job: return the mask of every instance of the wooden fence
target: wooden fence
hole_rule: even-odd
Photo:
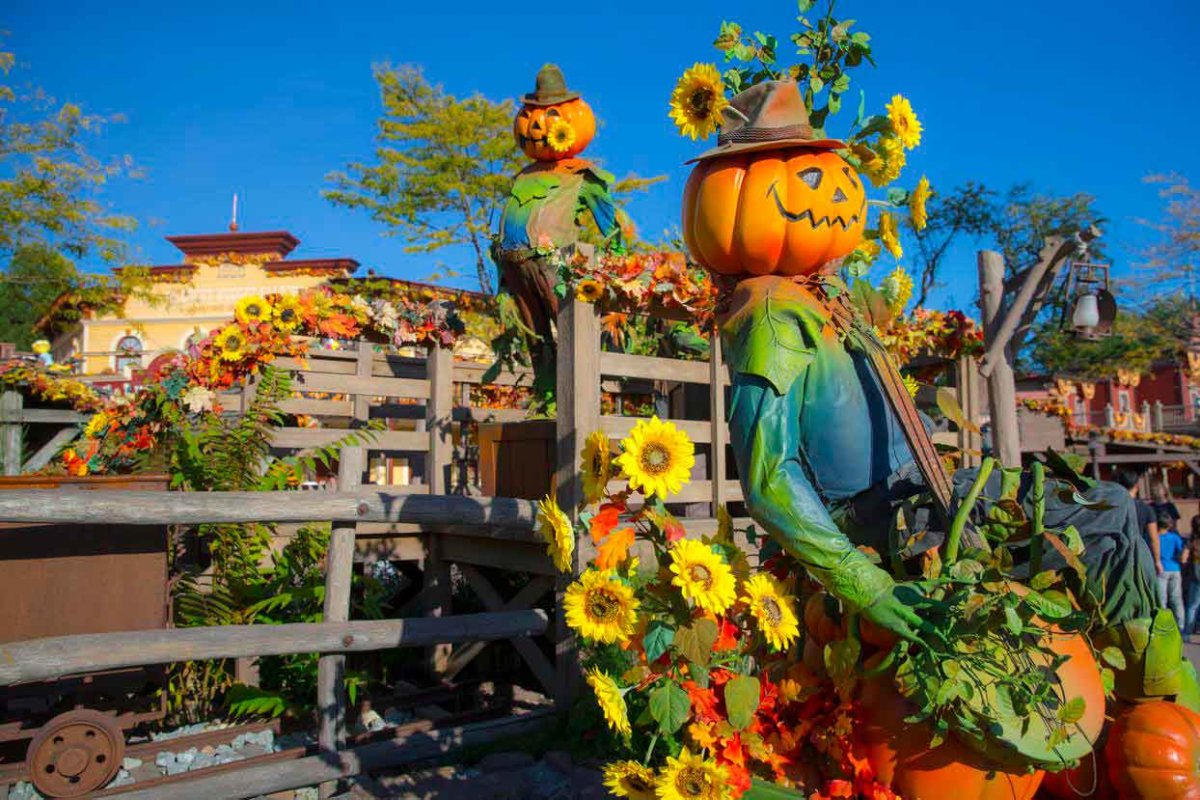
[[[86,421],[87,416],[71,410],[38,408],[26,408],[23,396],[15,390],[0,391],[0,475],[15,475],[37,471],[48,465],[54,456],[79,435],[79,424]],[[25,450],[30,449],[27,435],[38,446],[26,457]]]
[[[346,750],[345,653],[397,648],[429,648],[443,670],[469,660],[484,643],[503,639],[512,643],[557,700],[564,700],[570,665],[554,665],[531,639],[555,629],[544,610],[529,607],[541,592],[528,586],[511,599],[502,598],[472,566],[503,552],[542,573],[533,583],[548,591],[552,569],[534,529],[535,505],[527,500],[415,494],[355,487],[365,459],[361,448],[347,448],[340,462],[340,492],[237,492],[211,493],[11,491],[0,493],[0,522],[22,523],[195,524],[208,523],[333,521],[328,554],[323,623],[267,626],[227,626],[67,636],[0,644],[0,685],[55,679],[74,674],[133,665],[163,664],[191,659],[221,659],[310,652],[320,652],[317,705],[320,713],[319,755],[282,764],[267,764],[235,773],[188,779],[171,793],[173,797],[225,797],[265,794],[346,776],[396,758],[402,749],[395,741]],[[421,618],[349,622],[350,595],[355,539],[381,531],[425,541],[428,580]],[[412,745],[435,754],[456,745],[483,743],[514,735],[545,721],[536,713],[421,735]],[[460,561],[488,610],[482,613],[453,615],[449,606],[448,564]]]

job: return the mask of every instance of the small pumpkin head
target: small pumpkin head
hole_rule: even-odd
[[[682,225],[685,240],[693,258],[711,271],[730,275],[748,274],[809,275],[817,272],[828,262],[849,254],[861,241],[866,219],[866,195],[863,183],[852,167],[834,151],[845,146],[840,141],[816,138],[799,91],[794,81],[768,81],[751,87],[734,97],[725,111],[718,146],[700,156],[685,188]]]
[[[588,104],[576,93],[568,91],[560,68],[548,63],[537,74],[535,92],[524,96],[523,103],[514,120],[513,133],[518,145],[527,156],[537,161],[556,161],[574,157],[586,148],[595,135],[595,117]]]
[[[683,205],[683,231],[688,248],[696,260],[711,271],[727,274],[753,274],[806,275],[815,273],[829,261],[849,254],[861,241],[866,219],[866,194],[861,180],[851,166],[834,151],[804,148],[739,153],[698,163],[686,186]]]

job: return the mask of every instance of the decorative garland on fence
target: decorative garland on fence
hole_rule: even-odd
[[[1025,409],[1060,418],[1068,435],[1077,438],[1085,438],[1092,434],[1105,436],[1112,441],[1184,447],[1195,450],[1200,450],[1200,437],[1177,434],[1133,430],[1121,428],[1109,428],[1074,422],[1074,414],[1061,397],[1056,396],[1047,399],[1027,398],[1021,401]]]
[[[279,357],[301,357],[308,352],[310,341],[294,337],[311,337],[331,342],[361,338],[399,346],[426,345],[451,347],[464,332],[463,323],[449,303],[438,300],[422,302],[412,298],[368,301],[321,287],[295,294],[244,297],[236,304],[233,320],[209,332],[207,337],[173,358],[157,364],[143,376],[143,383],[135,393],[104,398],[77,380],[59,377],[21,360],[0,367],[0,381],[47,400],[64,400],[78,411],[93,412],[80,441],[63,452],[61,462],[48,468],[78,475],[113,473],[131,470],[155,447],[162,432],[200,415],[220,412],[215,392],[237,386]]]

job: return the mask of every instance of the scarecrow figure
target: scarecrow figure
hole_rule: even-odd
[[[836,153],[844,143],[814,136],[799,88],[790,80],[758,83],[734,97],[725,111],[718,146],[698,157],[684,194],[683,231],[690,252],[726,290],[719,322],[732,385],[729,415],[730,437],[749,513],[777,543],[847,607],[902,637],[917,641],[928,628],[920,615],[924,598],[858,548],[872,547],[886,564],[894,564],[942,542],[949,513],[974,480],[973,472],[959,472],[952,485],[908,392],[881,344],[848,303],[845,288],[831,273],[861,240],[866,214],[866,193],[854,169]],[[1139,533],[1129,493],[1112,484],[1098,484],[1078,503],[1068,485],[1047,482],[1046,527],[1074,526],[1085,540],[1088,587],[1077,587],[1098,598],[1114,642],[1135,656],[1157,629],[1153,560]],[[902,540],[893,523],[904,504],[925,508],[928,532],[918,544]],[[1186,677],[1177,651],[1163,662],[1177,680],[1161,680],[1154,695],[1180,694]],[[998,475],[982,496],[1001,497]],[[1063,567],[1048,555],[1044,567]],[[1017,497],[1028,505],[1027,485]]]
[[[618,212],[608,191],[614,176],[578,156],[594,138],[596,120],[586,102],[568,88],[559,67],[547,63],[537,74],[535,92],[526,95],[512,127],[518,145],[534,162],[516,176],[491,250],[499,269],[501,288],[514,299],[536,370],[543,378],[554,374],[554,325],[558,308],[556,263],[584,250],[578,239],[588,214],[606,241],[619,243],[621,235]]]

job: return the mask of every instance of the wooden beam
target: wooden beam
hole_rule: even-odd
[[[472,535],[480,535],[480,531],[511,528],[533,530],[537,511],[534,502],[524,499],[411,494],[391,488],[387,491],[363,490],[356,492],[166,492],[138,491],[73,493],[54,490],[17,490],[0,492],[0,522],[54,522],[83,524],[144,525],[255,522],[307,522],[323,520],[348,520],[443,525],[459,530],[475,529]],[[507,538],[499,532],[495,538]]]
[[[709,439],[710,443],[709,474],[712,502],[712,512],[715,516],[721,507],[731,500],[726,487],[726,445],[728,441],[728,425],[726,419],[725,394],[725,379],[729,376],[723,361],[722,344],[719,331],[715,327],[710,336],[709,384],[710,404]]]
[[[417,732],[403,738],[367,744],[342,752],[331,758],[323,754],[238,769],[215,771],[173,782],[168,786],[134,790],[118,795],[124,800],[201,800],[250,798],[345,778],[379,769],[438,758],[453,750],[506,741],[539,730],[554,719],[551,711],[535,711],[526,714],[448,728]]]
[[[26,473],[36,472],[46,466],[66,445],[80,434],[80,428],[72,426],[60,430],[44,445],[23,464],[22,471]]]
[[[363,377],[356,375],[338,375],[310,372],[298,372],[294,379],[294,388],[298,391],[319,391],[374,396],[426,398],[430,395],[428,382],[421,380],[380,377]]]
[[[348,429],[322,428],[274,428],[271,445],[278,448],[295,448],[306,449],[335,443],[354,431]],[[427,434],[411,431],[378,431],[363,436],[369,450],[387,450],[425,452],[429,444]]]
[[[1200,453],[1186,454],[1172,452],[1150,453],[1143,454],[1127,454],[1097,455],[1096,459],[1097,463],[1115,464],[1134,463],[1171,463],[1181,461],[1187,463],[1200,462]]]
[[[59,409],[45,409],[27,408],[22,410],[20,417],[22,422],[32,424],[79,424],[88,420],[91,416],[74,411]]]
[[[79,673],[191,660],[219,659],[318,652],[323,653],[371,652],[395,647],[423,647],[440,642],[456,643],[544,634],[549,620],[544,611],[533,609],[524,611],[471,614],[435,619],[420,619],[308,623],[273,625],[239,625],[83,634],[0,643],[0,685],[49,680]]]
[[[449,480],[453,457],[452,418],[454,405],[453,390],[453,357],[450,349],[434,345],[428,350],[429,402],[426,407],[427,415],[428,456],[426,460],[426,472],[425,481],[429,488],[430,494],[439,495],[448,493],[452,487]]]
[[[619,439],[626,437],[636,424],[644,420],[643,418],[612,415],[604,415],[599,418],[600,427],[610,438]],[[710,443],[713,433],[710,421],[696,420],[663,419],[672,423],[686,434],[695,443]]]
[[[5,390],[0,393],[0,474],[11,476],[20,474],[23,459],[22,454],[22,419],[23,396],[14,390]]]
[[[335,521],[332,528],[327,554],[323,621],[329,623],[349,621],[355,545],[355,521]],[[346,733],[345,719],[347,699],[344,687],[345,667],[345,655],[325,653],[318,660],[317,700],[320,718],[318,744],[322,753],[334,753],[344,745]],[[348,447],[341,450],[339,462],[338,485],[340,490],[353,491],[359,488],[365,466],[365,451],[360,447]],[[321,796],[330,797],[335,793],[336,786],[324,785],[320,789]],[[360,354],[359,364],[368,363]]]
[[[705,362],[608,352],[600,352],[599,357],[599,368],[602,375],[704,384],[710,381],[709,365]],[[722,382],[728,383],[727,375]]]

